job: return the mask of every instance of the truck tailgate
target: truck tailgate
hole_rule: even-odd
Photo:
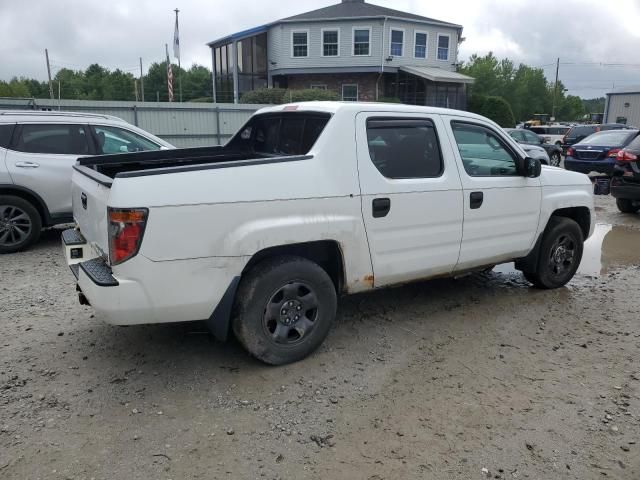
[[[93,249],[96,256],[107,256],[109,251],[108,238],[107,204],[110,194],[110,185],[106,182],[101,182],[79,171],[88,167],[76,167],[73,172],[72,183],[72,193],[73,215],[82,235]]]

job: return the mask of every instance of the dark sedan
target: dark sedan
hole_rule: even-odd
[[[640,211],[640,136],[638,136],[624,149],[618,153],[614,176],[611,182],[611,194],[616,200],[618,208],[622,213],[635,213]]]
[[[587,174],[594,172],[609,175],[613,175],[618,152],[634,140],[638,136],[639,130],[610,130],[596,133],[584,139],[579,143],[575,144],[567,150],[565,161],[565,169],[575,171]]]

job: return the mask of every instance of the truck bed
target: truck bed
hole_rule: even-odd
[[[219,146],[205,147],[163,150],[84,157],[78,160],[78,166],[87,167],[103,175],[112,179],[121,173],[134,172],[140,172],[155,169],[163,169],[228,162],[246,160],[259,160],[274,157],[269,155],[238,151]]]

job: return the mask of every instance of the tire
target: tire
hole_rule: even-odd
[[[636,213],[640,210],[640,206],[634,206],[633,200],[627,199],[618,198],[616,201],[616,205],[620,212],[625,213]]]
[[[246,350],[254,357],[268,364],[275,365],[282,365],[298,361],[308,356],[318,348],[327,336],[335,319],[337,307],[337,293],[333,282],[325,270],[315,263],[301,257],[284,256],[262,261],[251,269],[240,282],[233,311],[232,326],[235,335]]]
[[[13,253],[24,250],[36,242],[40,235],[42,227],[42,220],[36,208],[29,202],[19,197],[7,195],[0,195],[0,254],[6,254]]]
[[[550,159],[550,165],[555,167],[559,167],[561,162],[561,156],[559,152],[555,152],[551,154]]]
[[[535,271],[523,271],[525,278],[536,287],[542,289],[554,289],[564,286],[572,279],[580,264],[582,257],[584,240],[582,231],[577,223],[572,219],[561,217],[551,217],[541,243]]]

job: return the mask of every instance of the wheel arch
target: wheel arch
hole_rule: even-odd
[[[314,241],[274,246],[265,248],[255,253],[246,264],[242,272],[243,275],[256,265],[261,262],[267,259],[279,256],[292,255],[307,259],[317,264],[324,269],[331,278],[338,294],[344,291],[346,278],[344,256],[342,249],[338,241],[332,240],[322,240],[318,241]]]
[[[33,205],[40,215],[43,226],[51,226],[51,216],[42,197],[33,191],[27,188],[11,184],[0,184],[0,195],[12,195],[24,199]]]

